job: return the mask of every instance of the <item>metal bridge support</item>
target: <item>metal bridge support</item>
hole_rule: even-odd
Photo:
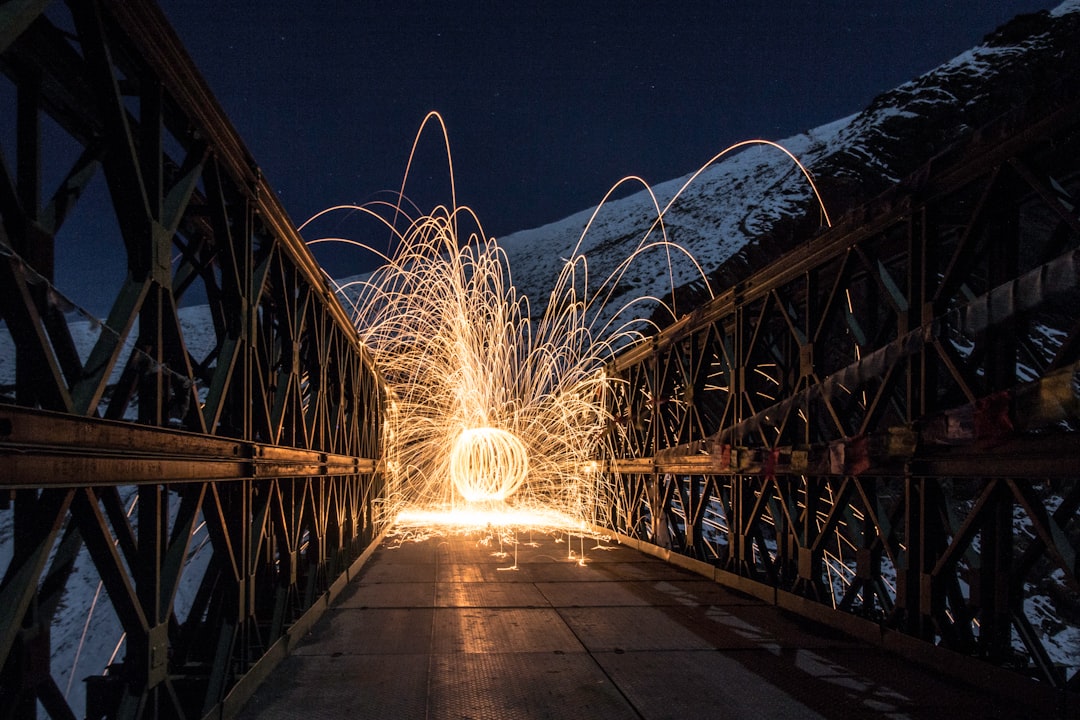
[[[625,537],[674,549],[694,559],[724,582],[944,666],[970,656],[1042,680],[1041,686],[1076,692],[1080,672],[1070,676],[1052,660],[1029,600],[1079,592],[1080,502],[1080,332],[1073,310],[1080,305],[1080,104],[1062,85],[979,132],[977,140],[931,162],[918,176],[757,272],[641,345],[626,350],[608,370],[618,381],[611,401],[618,428],[612,467],[623,505],[611,516],[634,521],[613,528]],[[672,538],[651,537],[638,518],[660,518]],[[647,472],[662,480],[658,490],[645,493]]]
[[[379,533],[382,383],[340,305],[280,205],[154,4],[98,0],[64,4],[17,0],[0,5],[0,67],[5,98],[0,139],[0,502],[5,552],[0,585],[0,707],[12,717],[76,717],[84,677],[88,718],[188,717],[228,713],[258,678],[261,658],[277,659],[340,587],[354,562]],[[116,268],[106,320],[80,306],[79,288],[64,287],[57,267],[94,254]],[[97,607],[85,631],[91,639],[75,666],[75,643],[84,628],[71,625],[71,607],[92,596],[99,580]]]

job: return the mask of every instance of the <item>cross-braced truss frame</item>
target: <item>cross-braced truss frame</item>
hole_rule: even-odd
[[[983,130],[977,141],[931,162],[924,171],[834,229],[821,233],[614,361],[614,475],[619,488],[613,514],[618,533],[702,561],[726,581],[807,612],[849,627],[854,616],[912,637],[1036,676],[1052,687],[1077,689],[1079,674],[1054,664],[1025,600],[1052,573],[1076,598],[1080,525],[1080,246],[1080,103],[1057,90]]]
[[[104,2],[50,3],[17,1],[0,5],[0,64],[6,96],[0,175],[0,340],[11,348],[15,367],[0,389],[0,511],[10,517],[0,587],[0,711],[4,716],[74,718],[70,673],[86,680],[86,717],[201,717],[234,706],[260,675],[259,658],[277,658],[344,583],[352,566],[382,529],[381,412],[386,392],[346,315],[273,194],[161,15],[151,3]],[[104,321],[78,306],[57,282],[57,263],[86,255],[88,246],[120,269]],[[54,632],[60,606],[73,601],[88,575],[101,585],[78,652],[79,665],[58,666],[72,638]],[[196,323],[185,319],[192,303],[207,309]]]

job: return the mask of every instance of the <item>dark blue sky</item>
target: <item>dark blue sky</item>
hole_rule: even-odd
[[[416,129],[428,110],[439,110],[449,126],[460,202],[476,209],[488,234],[500,235],[552,221],[596,203],[611,184],[634,173],[656,183],[691,171],[727,145],[752,136],[779,139],[861,109],[874,96],[958,54],[1015,14],[1054,6],[1037,0],[771,1],[553,2],[413,0],[300,3],[275,0],[162,0],[164,10],[295,222],[331,204],[368,201],[384,190],[397,190]],[[414,187],[420,203],[449,202],[445,173],[438,164],[430,188]],[[428,143],[427,159],[439,160],[434,143]]]

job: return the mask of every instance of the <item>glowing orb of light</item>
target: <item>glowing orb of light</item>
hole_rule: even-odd
[[[449,470],[452,482],[460,494],[469,502],[497,501],[507,499],[524,481],[528,471],[528,454],[524,444],[516,435],[504,430],[488,426],[463,430],[454,442],[449,461]]]

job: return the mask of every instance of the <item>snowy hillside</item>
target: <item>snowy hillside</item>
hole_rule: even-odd
[[[579,252],[587,257],[593,283],[604,280],[641,242],[652,243],[665,239],[685,249],[690,257],[666,247],[656,247],[634,260],[623,277],[611,311],[633,296],[665,296],[673,279],[675,288],[702,279],[694,261],[707,273],[716,269],[751,239],[770,230],[782,218],[804,216],[813,203],[812,188],[796,164],[780,150],[766,145],[751,145],[704,170],[672,204],[672,200],[692,176],[657,184],[652,190],[602,204],[582,238],[593,212],[589,210],[540,228],[515,233],[498,240],[507,253],[516,288],[532,300],[535,315],[550,292],[562,260],[569,258],[580,237]],[[809,157],[821,152],[851,120],[845,119],[779,143],[796,156]],[[661,212],[670,205],[661,225],[654,226]],[[813,212],[815,223],[821,215]],[[668,275],[668,259],[673,273]],[[685,306],[679,313],[693,309]]]
[[[1069,0],[1050,12],[1018,17],[987,37],[982,44],[925,74],[877,97],[864,111],[779,142],[810,168],[832,220],[882,193],[987,122],[1039,92],[1053,92],[1055,83],[1080,74],[1080,0]],[[702,172],[662,219],[668,239],[686,249],[710,276],[716,293],[822,226],[822,218],[807,181],[788,157],[772,147],[756,145],[723,158]],[[498,239],[507,253],[516,287],[533,301],[534,314],[551,289],[562,259],[568,258],[593,213],[588,210],[543,227],[519,232]],[[659,215],[647,192],[640,193],[604,205],[584,236],[580,251],[587,256],[593,278],[605,276],[642,240]],[[645,295],[665,293],[667,287],[666,258],[655,255],[634,264],[624,279],[624,291]],[[691,174],[653,187],[658,206],[663,209]],[[695,280],[697,274],[689,260],[674,255],[675,286]],[[648,240],[659,239],[658,229]]]

